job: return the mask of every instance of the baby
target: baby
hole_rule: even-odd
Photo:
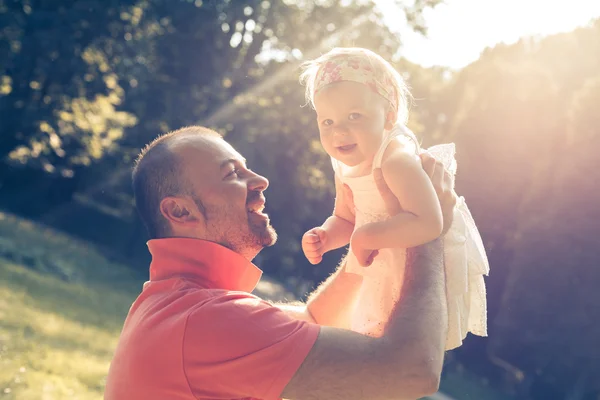
[[[431,182],[422,167],[418,155],[421,150],[415,135],[405,126],[408,114],[406,85],[396,70],[380,56],[366,49],[354,48],[337,48],[316,59],[305,63],[301,79],[306,86],[306,96],[316,110],[321,143],[331,158],[335,174],[336,199],[333,214],[320,226],[307,231],[302,239],[302,248],[309,262],[317,265],[325,252],[351,244],[345,272],[362,275],[362,282],[356,308],[353,313],[352,330],[374,336],[381,336],[389,316],[401,293],[407,248],[426,243],[440,236],[443,223],[440,205]],[[468,331],[481,336],[487,336],[485,287],[483,278],[489,271],[487,257],[478,231],[463,198],[460,198],[454,211],[454,223],[443,239],[447,287],[445,299],[448,303],[449,321],[446,349],[459,347]],[[386,183],[397,198],[404,212],[389,216],[376,187],[372,172],[380,167]],[[435,147],[427,150],[437,159],[442,161],[451,173],[455,173],[454,144]],[[353,210],[341,194],[345,184],[351,189],[354,201]]]

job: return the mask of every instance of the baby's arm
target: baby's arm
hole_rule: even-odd
[[[335,181],[336,196],[333,214],[319,227],[313,228],[305,233],[302,239],[302,248],[305,255],[312,264],[317,264],[322,260],[322,255],[329,251],[342,247],[348,244],[354,228],[354,215],[351,209],[342,184],[336,174]]]
[[[403,210],[404,211],[384,221],[367,224],[356,230],[352,242],[365,249],[398,248],[411,248],[429,242],[440,236],[443,225],[441,208],[435,190],[418,157],[412,152],[398,147],[391,149],[391,154],[382,162],[382,170],[383,176],[390,189],[398,199]]]

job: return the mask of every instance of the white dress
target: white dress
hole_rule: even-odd
[[[446,275],[446,298],[439,301],[447,301],[449,322],[446,349],[450,350],[460,346],[468,332],[481,336],[487,336],[487,318],[486,291],[483,276],[489,274],[489,265],[480,235],[464,199],[460,197],[454,210],[453,224],[444,237],[444,263]],[[346,272],[362,275],[363,279],[356,307],[353,314],[352,329],[358,332],[374,336],[381,336],[393,307],[399,298],[403,281],[406,258],[406,250],[402,248],[379,249],[378,255],[369,267],[360,266],[351,250],[346,265]],[[341,182],[348,185],[352,191],[355,208],[355,229],[367,223],[380,221],[389,218],[383,200],[380,196],[372,174],[356,177],[348,176],[351,169],[339,161],[332,159],[334,170]],[[427,151],[443,163],[452,174],[456,174],[455,147],[453,143],[431,147]],[[390,141],[408,139],[404,133],[405,127],[397,126],[387,136],[374,159],[373,169],[380,167],[383,154]]]

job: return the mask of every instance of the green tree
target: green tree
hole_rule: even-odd
[[[124,93],[112,68],[98,46],[108,39],[122,38],[127,29],[127,24],[122,24],[120,16],[131,9],[133,2],[73,1],[63,2],[2,0],[0,5],[0,109],[3,115],[3,133],[0,139],[0,177],[10,176],[9,164],[32,164],[49,172],[73,176],[73,165],[89,165],[90,159],[98,159],[122,136],[124,128],[136,124],[135,116],[118,110]]]

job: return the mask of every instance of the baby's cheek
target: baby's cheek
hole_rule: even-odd
[[[323,146],[323,147],[325,151],[329,156],[333,157],[334,150],[332,146]]]
[[[332,146],[331,142],[331,138],[327,135],[325,134],[321,134],[320,137],[320,142],[323,147],[326,150],[324,151],[330,152]]]
[[[368,136],[366,136],[363,145],[363,150],[364,156],[369,157],[373,157],[378,150],[380,145],[380,143],[376,137]]]

